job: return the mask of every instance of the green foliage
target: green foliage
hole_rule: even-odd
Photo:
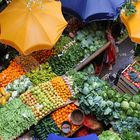
[[[134,117],[128,117],[122,120],[119,120],[113,123],[112,127],[114,131],[115,131],[120,134],[120,135],[122,139],[122,140],[140,140],[140,132],[139,134],[140,120],[138,118]],[[134,136],[134,139],[133,138]]]
[[[37,120],[36,120],[34,115],[31,109],[26,106],[26,105],[22,103],[20,99],[15,99],[4,106],[4,107],[0,109],[0,135],[3,140],[7,140],[14,139],[21,134],[27,129],[29,129],[32,125],[37,123]]]
[[[126,0],[126,1],[122,8],[125,10],[125,15],[128,16],[132,15],[132,14],[136,13],[136,8],[134,4],[134,3],[138,1],[136,0]]]
[[[140,72],[140,66],[139,66],[136,64],[133,66],[136,71],[139,72]]]
[[[100,48],[104,45],[105,45],[106,41],[104,32],[100,30],[96,29],[96,31],[94,31],[95,26],[92,24],[86,27],[82,30],[78,32],[76,37],[75,38],[76,40],[80,42],[81,46],[81,48],[84,48],[84,52],[86,58],[87,57],[89,56]]]
[[[66,50],[67,51],[57,56],[54,56],[52,57],[48,60],[50,65],[51,66],[53,71],[58,75],[62,75],[64,74],[72,68],[74,68],[84,57],[84,53],[82,48],[81,50],[80,44],[75,44],[73,45]]]
[[[107,130],[108,131],[103,131],[103,133],[99,135],[99,140],[121,140],[121,139],[115,132]]]
[[[140,140],[140,133],[135,131],[136,130],[130,129],[126,129],[122,131],[124,132],[121,133],[121,139],[124,140]]]
[[[50,133],[56,134],[59,135],[61,134],[62,135],[61,131],[59,129],[53,120],[50,115],[46,117],[40,121],[39,121],[37,125],[36,125],[32,128],[34,132],[36,137],[40,140],[46,140],[46,139]]]
[[[60,53],[64,50],[64,46],[71,42],[73,40],[69,37],[64,35],[63,34],[57,43],[54,48],[54,50],[56,54]]]
[[[80,107],[85,113],[86,114],[96,114],[96,115],[99,120],[103,120],[106,124],[110,123],[112,121],[120,120],[130,116],[132,117],[136,117],[140,119],[140,111],[139,113],[140,107],[140,98],[139,100],[140,95],[136,95],[132,96],[127,94],[120,94],[116,91],[111,88],[106,82],[99,79],[99,78],[92,76],[88,76],[90,77],[85,78],[83,85],[78,87],[79,91],[79,99],[78,97]],[[135,98],[135,102],[134,100]]]
[[[56,75],[52,70],[48,63],[43,63],[45,64],[41,64],[39,68],[36,69],[31,71],[32,72],[27,73],[26,75],[30,80],[33,84],[37,85],[41,83],[46,82],[50,80],[55,77],[56,77]]]

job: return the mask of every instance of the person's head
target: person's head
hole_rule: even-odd
[[[111,28],[108,27],[106,31],[106,33],[111,34]]]

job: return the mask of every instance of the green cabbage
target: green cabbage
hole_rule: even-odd
[[[99,135],[99,140],[121,140],[121,139],[117,134],[112,131],[111,131],[107,130],[109,131],[104,131],[103,133]]]
[[[121,108],[125,110],[128,110],[129,108],[129,103],[127,101],[123,101],[121,104]]]

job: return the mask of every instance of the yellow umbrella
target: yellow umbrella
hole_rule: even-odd
[[[27,55],[34,51],[35,51],[43,49],[51,49],[55,44],[61,35],[63,31],[67,24],[62,14],[61,7],[61,3],[57,1],[55,1],[45,0],[42,4],[42,6],[36,3],[33,4],[31,9],[27,7],[27,1],[25,0],[13,0],[9,6],[2,12],[0,14],[0,42],[11,46],[18,50],[20,52]]]
[[[122,21],[125,25],[128,31],[130,37],[133,42],[140,43],[140,2],[136,2],[136,4],[135,4],[137,12],[129,16],[125,16],[125,14],[123,11],[121,14],[121,19]]]

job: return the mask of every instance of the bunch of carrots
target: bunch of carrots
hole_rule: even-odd
[[[53,54],[53,50],[41,50],[39,51],[33,52],[32,55],[40,64],[43,63],[45,63],[49,57]]]
[[[62,77],[59,76],[54,78],[50,81],[52,85],[56,91],[58,95],[59,96],[66,102],[72,95],[70,90],[69,89],[69,88],[64,81]]]
[[[72,103],[73,104],[70,104],[64,107],[57,110],[51,114],[52,117],[55,122],[59,128],[61,128],[61,124],[65,121],[69,121],[70,123],[70,115],[76,108],[77,110],[77,106],[76,105]],[[78,128],[78,126],[72,124],[72,132],[76,131]]]
[[[16,79],[17,79],[26,73],[25,72],[22,68],[20,68],[22,67],[15,62],[16,61],[11,61],[9,67],[1,73],[0,74],[0,87],[4,87],[8,85],[10,83]]]

